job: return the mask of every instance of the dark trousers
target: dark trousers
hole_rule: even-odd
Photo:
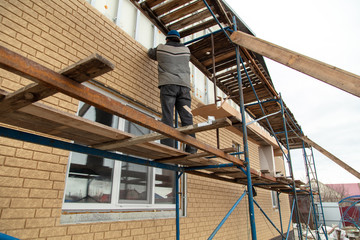
[[[172,127],[173,127],[174,105],[180,117],[182,126],[193,125],[193,119],[192,114],[187,111],[184,106],[191,108],[191,101],[190,88],[182,86],[176,85],[164,85],[160,87],[160,98],[162,109],[162,122]],[[171,147],[175,147],[175,140],[170,138],[161,140],[161,143]],[[190,146],[186,146],[185,151],[192,153],[196,152],[195,148]],[[195,138],[195,134],[189,135]]]

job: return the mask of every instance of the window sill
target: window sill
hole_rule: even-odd
[[[68,213],[63,213],[60,218],[60,224],[69,224],[88,223],[109,222],[126,221],[145,220],[152,219],[175,218],[175,210],[163,210],[159,211],[127,212],[105,212],[101,213],[97,212],[89,213],[74,213],[66,214]]]

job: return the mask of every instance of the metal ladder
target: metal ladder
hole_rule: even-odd
[[[315,164],[313,150],[311,146],[310,149],[310,154],[306,154],[306,150],[304,145],[303,150],[306,168],[307,180],[309,185],[310,193],[311,206],[312,206],[314,221],[316,229],[315,229],[318,239],[320,239],[320,235],[319,230],[320,226],[325,236],[327,240],[328,239],[326,231],[324,228],[326,225],[325,219],[323,211],[322,201],[321,197],[321,193],[317,176],[316,168]],[[318,199],[319,205],[316,205],[314,201],[314,195],[318,195]],[[322,222],[321,226],[318,222],[322,221]]]

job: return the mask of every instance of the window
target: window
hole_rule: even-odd
[[[272,205],[273,208],[278,209],[278,195],[276,191],[271,191],[271,195]]]
[[[110,203],[112,192],[112,180],[114,165],[114,161],[112,160],[95,156],[78,153],[71,153],[71,161],[66,187],[65,202],[80,203]],[[94,108],[87,104],[80,103],[79,110],[79,116],[116,128],[118,127],[118,118],[99,109]]]
[[[170,170],[156,168],[130,163],[83,154],[73,152],[70,154],[68,172],[65,189],[63,209],[68,211],[89,210],[129,210],[168,209],[173,210],[175,207],[175,172]],[[78,115],[91,120],[119,129],[132,134],[138,136],[150,133],[150,130],[146,128],[105,112],[87,104],[80,103],[79,108]]]
[[[241,150],[241,146],[240,143],[233,141],[232,146],[238,154],[236,154],[236,157],[240,159],[241,159],[241,153],[240,155]]]

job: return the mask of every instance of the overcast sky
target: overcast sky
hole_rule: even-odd
[[[225,0],[257,36],[257,37],[324,62],[360,76],[360,0],[304,0],[300,1],[282,0],[253,0],[249,1],[239,0]],[[336,156],[356,170],[360,172],[360,98],[355,96],[265,58],[275,88],[282,96],[285,102],[292,112],[306,135],[315,142]],[[360,180],[341,168],[318,151],[314,150],[318,180],[324,183],[359,183]],[[302,151],[291,151],[291,155],[295,178],[306,181]]]

